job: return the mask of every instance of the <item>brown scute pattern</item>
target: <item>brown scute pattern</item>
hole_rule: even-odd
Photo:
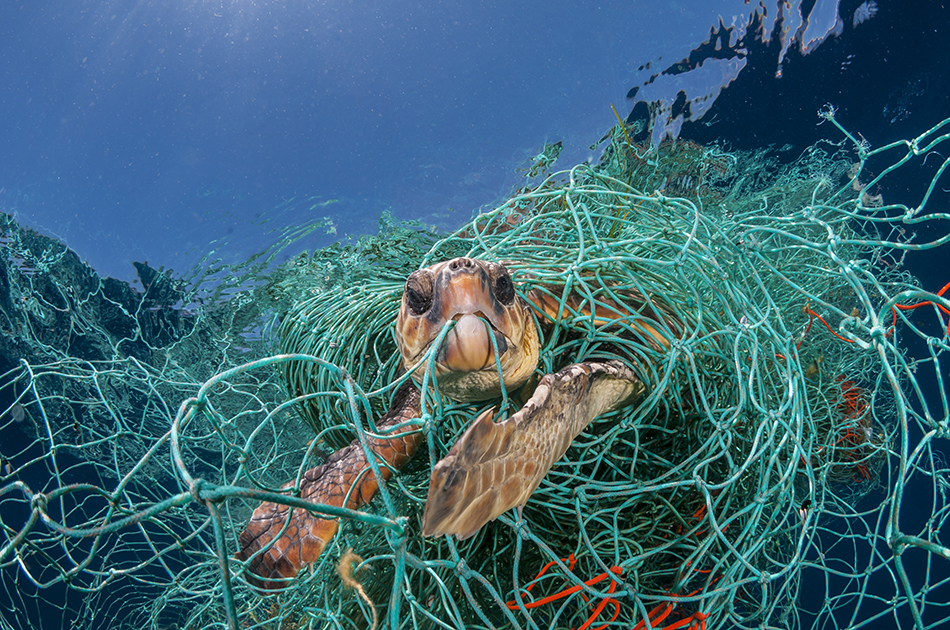
[[[259,588],[267,590],[279,590],[305,566],[313,564],[338,530],[338,519],[323,519],[301,509],[293,509],[287,530],[274,541],[286,522],[290,507],[266,501],[256,509],[239,539],[240,550],[235,557],[245,561],[269,544],[268,549],[248,562],[248,581]],[[301,480],[301,497],[316,503],[355,509],[371,501],[380,486],[370,468],[363,449],[357,440],[350,445],[331,454],[323,464],[305,472]],[[368,438],[369,445],[380,461],[398,471],[415,453],[423,439],[421,433],[380,439]],[[407,383],[395,395],[392,407],[376,424],[380,428],[397,424],[420,415],[420,393],[414,385]],[[393,473],[382,466],[380,472],[385,482]],[[292,481],[283,488],[294,487]]]
[[[563,456],[573,439],[597,416],[640,399],[646,389],[628,366],[616,361],[574,364],[555,374],[543,377],[534,393],[521,410],[502,422],[493,423],[491,410],[482,414],[433,470],[423,522],[423,536],[453,534],[462,539],[472,536],[485,524],[514,506],[523,506],[555,462]]]
[[[679,318],[675,316],[662,304],[655,300],[646,297],[638,291],[629,289],[616,292],[624,299],[620,302],[606,296],[598,296],[596,302],[596,316],[593,325],[602,326],[623,322],[628,325],[631,332],[636,331],[636,336],[655,350],[669,350],[671,338],[662,332],[661,322],[668,328],[674,339],[683,335],[683,325]],[[542,315],[542,326],[559,319],[570,319],[576,315],[589,316],[593,314],[591,301],[578,293],[570,293],[565,302],[564,309],[559,311],[561,296],[563,288],[558,286],[542,286],[531,290],[526,295],[529,303]]]

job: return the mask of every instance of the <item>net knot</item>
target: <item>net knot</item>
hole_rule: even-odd
[[[32,496],[30,503],[32,511],[45,513],[48,501],[48,497],[44,493],[40,492]]]
[[[887,336],[887,331],[884,327],[880,326],[873,326],[869,331],[871,339],[876,342],[880,343],[885,341]]]
[[[526,519],[522,517],[518,517],[515,521],[514,529],[518,537],[524,539],[528,539],[529,529],[528,524]]]
[[[687,350],[687,344],[688,343],[677,337],[675,337],[669,340],[670,350],[674,353],[683,352]]]
[[[396,549],[402,546],[405,542],[407,538],[407,533],[408,517],[404,516],[400,516],[395,519],[395,526],[385,529],[385,535],[388,542],[393,549]]]
[[[584,487],[580,486],[574,488],[573,491],[574,496],[575,496],[580,504],[585,505],[588,503],[588,496]]]
[[[207,482],[199,477],[191,481],[189,485],[189,492],[193,500],[198,503],[203,503],[204,501],[201,496],[201,492]]]

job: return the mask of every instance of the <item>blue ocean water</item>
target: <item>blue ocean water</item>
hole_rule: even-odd
[[[125,279],[133,276],[132,259],[183,271],[200,258],[214,240],[228,238],[227,254],[237,259],[258,249],[272,228],[325,216],[336,230],[321,241],[372,232],[382,211],[451,228],[508,191],[519,167],[547,140],[564,140],[568,147],[563,159],[579,161],[612,122],[611,101],[623,110],[626,91],[649,73],[638,66],[681,57],[706,36],[722,14],[727,23],[749,12],[740,2],[718,0],[672,8],[656,4],[542,2],[358,6],[348,2],[325,2],[289,7],[277,1],[4,3],[0,15],[0,62],[3,66],[0,106],[0,205],[22,222],[63,239],[102,274]]]
[[[789,144],[800,149],[827,135],[815,114],[826,102],[838,106],[842,123],[876,146],[915,135],[950,115],[950,73],[947,54],[948,12],[944,2],[925,2],[686,0],[670,2],[375,3],[329,2],[78,0],[67,3],[6,1],[0,4],[0,212],[13,214],[20,223],[65,242],[102,275],[136,282],[136,261],[184,275],[212,249],[229,261],[240,261],[269,246],[286,227],[319,221],[322,228],[294,246],[299,251],[375,232],[381,214],[450,230],[506,195],[523,180],[519,172],[546,142],[564,142],[560,167],[599,157],[590,147],[615,123],[612,103],[622,117],[648,114],[656,142],[670,135],[744,150]],[[911,255],[911,267],[931,291],[950,279],[946,250]]]
[[[849,114],[844,120],[872,135],[872,125],[897,136],[927,120],[940,94],[939,50],[923,50],[936,36],[903,46],[921,18],[929,25],[940,6],[897,9],[883,3],[871,18],[854,26],[855,2],[795,2],[785,18],[778,3],[760,11],[768,38],[742,37],[756,7],[743,1],[594,3],[550,2],[358,6],[329,2],[289,7],[273,1],[4,3],[0,10],[0,207],[26,225],[62,239],[103,275],[133,279],[132,260],[185,272],[214,245],[233,261],[259,250],[277,228],[326,217],[327,231],[308,247],[374,231],[381,212],[450,229],[506,194],[519,180],[517,171],[546,141],[564,141],[563,165],[594,157],[588,148],[614,121],[611,103],[625,116],[638,99],[669,110],[681,90],[691,101],[697,137],[764,145],[817,137],[815,110],[832,101]],[[722,86],[740,80],[725,96],[741,105],[715,107]],[[726,45],[702,47],[714,29]],[[809,42],[807,56],[793,36],[797,28]]]

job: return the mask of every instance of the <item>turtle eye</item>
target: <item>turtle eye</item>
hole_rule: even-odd
[[[509,305],[513,303],[515,295],[514,288],[511,278],[507,270],[503,267],[499,267],[495,275],[494,284],[494,290],[495,296],[503,305]]]
[[[425,270],[419,270],[411,274],[407,279],[405,290],[405,295],[406,303],[413,315],[420,316],[429,311],[432,305],[432,278],[430,273]]]

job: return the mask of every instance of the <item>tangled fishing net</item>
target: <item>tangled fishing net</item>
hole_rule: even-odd
[[[8,299],[3,326],[22,359],[2,376],[6,408],[0,423],[2,464],[0,491],[2,629],[28,627],[27,617],[64,619],[64,627],[205,628],[603,628],[862,627],[884,617],[901,627],[935,627],[948,621],[950,551],[940,537],[948,515],[948,471],[939,447],[949,428],[946,370],[950,300],[924,288],[902,268],[905,253],[946,245],[950,215],[925,208],[949,162],[944,160],[915,207],[887,203],[877,191],[948,140],[947,121],[916,139],[872,150],[843,131],[830,110],[822,114],[846,139],[812,148],[790,165],[762,153],[736,154],[683,142],[635,146],[622,126],[610,133],[603,161],[534,180],[506,202],[445,237],[413,226],[386,225],[379,236],[302,255],[276,267],[265,261],[180,282],[143,267],[146,291],[139,294],[79,268],[72,254],[6,222],[3,235]],[[406,275],[419,268],[459,254],[505,262],[522,292],[543,286],[558,299],[574,292],[593,304],[631,290],[654,297],[682,319],[685,331],[668,352],[642,347],[577,311],[543,337],[539,374],[610,351],[641,357],[648,394],[638,405],[601,417],[577,438],[519,515],[507,513],[468,540],[424,539],[419,532],[431,469],[484,406],[426,396],[422,415],[399,429],[423,432],[426,446],[360,511],[309,505],[279,488],[357,437],[375,435],[374,421],[388,406],[399,377],[392,327]],[[264,499],[341,517],[341,528],[316,563],[279,594],[263,595],[248,585],[243,564],[232,556],[251,512]],[[500,403],[505,414],[519,406],[515,395]]]

